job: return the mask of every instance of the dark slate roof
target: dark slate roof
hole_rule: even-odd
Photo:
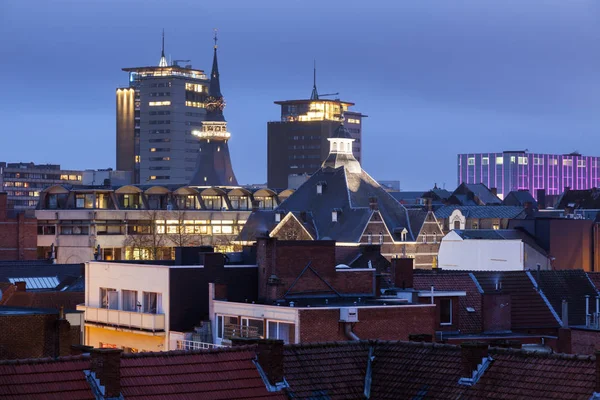
[[[600,272],[587,272],[586,274],[590,280],[594,287],[597,292],[600,292]]]
[[[501,292],[507,294],[511,294],[511,318],[512,330],[525,330],[529,328],[557,328],[561,325],[556,316],[553,314],[552,309],[545,301],[544,297],[538,292],[526,271],[472,271],[479,285],[485,293],[491,293],[496,291],[496,284],[501,283]]]
[[[49,291],[41,292],[37,291],[33,292],[29,291],[16,291],[14,285],[12,287],[3,292],[2,298],[0,300],[0,305],[12,307],[22,307],[45,308],[59,309],[63,306],[65,310],[75,310],[77,305],[85,302],[85,294],[83,291],[79,292],[67,291]]]
[[[547,255],[547,253],[535,240],[535,238],[523,230],[519,229],[504,229],[500,230],[488,229],[472,229],[470,230],[454,230],[454,232],[462,238],[468,240],[520,240],[527,244],[541,254]]]
[[[528,190],[521,190],[517,191],[512,191],[508,193],[505,197],[502,203],[506,205],[517,206],[525,206],[526,203],[531,203],[534,208],[537,208],[537,202]]]
[[[9,282],[9,278],[24,278],[47,277],[57,277],[59,284],[57,287],[48,290],[59,290],[75,282],[83,273],[82,264],[53,264],[43,261],[39,263],[24,264],[22,263],[4,263],[0,264],[0,282]]]
[[[465,272],[449,272],[437,270],[415,270],[414,279],[414,288],[417,290],[430,290],[433,285],[435,290],[462,291],[466,291],[466,296],[459,298],[459,329],[462,334],[473,334],[482,332],[483,328],[482,321],[482,297],[471,273]],[[467,311],[467,307],[472,307],[474,312]]]
[[[436,218],[449,218],[453,211],[458,209],[466,218],[485,219],[497,218],[508,219],[514,218],[525,211],[522,207],[508,206],[479,206],[475,205],[467,206],[447,205],[440,208],[435,211]]]
[[[330,239],[342,242],[358,242],[374,211],[369,206],[371,197],[377,198],[378,209],[387,228],[400,241],[400,232],[404,227],[409,231],[408,240],[415,240],[417,233],[413,231],[413,225],[409,222],[409,212],[364,171],[353,173],[341,167],[336,169],[328,168],[322,168],[315,173],[274,211],[294,212],[295,216],[305,211],[307,220],[311,221],[317,239]],[[256,235],[256,229],[271,231],[275,225],[273,212],[255,212],[248,220],[239,236],[240,240],[252,240]],[[332,222],[331,213],[333,209],[342,210],[336,222]],[[323,185],[323,194],[317,194],[317,184]]]
[[[477,184],[466,184],[466,187],[478,197],[484,204],[488,205],[497,204],[501,204],[501,200],[495,195],[491,191],[488,187],[481,183]]]
[[[600,209],[600,188],[591,188],[593,189],[581,190],[570,190],[563,193],[556,208],[563,209],[569,206],[574,208],[593,209]]]
[[[568,304],[568,309],[569,325],[585,325],[586,321],[585,314],[585,296],[590,295],[590,313],[595,312],[595,298],[597,292],[591,281],[583,270],[556,270],[552,271],[539,271],[539,281],[537,280],[538,275],[535,271],[531,273],[542,291],[558,315],[562,318],[562,299],[567,300]]]
[[[402,191],[398,192],[389,192],[398,202],[410,204],[417,204],[423,196],[425,192],[421,191]]]

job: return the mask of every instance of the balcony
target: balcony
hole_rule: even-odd
[[[118,310],[92,307],[88,307],[84,305],[78,305],[76,310],[84,311],[85,322],[95,324],[111,327],[127,328],[133,330],[157,333],[164,333],[165,327],[165,315]]]
[[[227,346],[214,344],[210,343],[193,341],[187,340],[177,340],[177,350],[206,350],[220,348],[229,347]]]

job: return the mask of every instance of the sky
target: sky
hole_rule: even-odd
[[[210,71],[213,28],[219,29],[219,63],[222,90],[227,103],[225,114],[232,137],[230,145],[233,166],[240,184],[266,182],[266,124],[280,118],[276,100],[308,98],[312,88],[312,64],[316,59],[318,88],[321,93],[340,92],[341,99],[357,103],[354,109],[368,115],[363,124],[363,168],[378,180],[400,180],[402,190],[424,190],[436,185],[452,189],[457,186],[457,154],[527,149],[532,152],[566,153],[575,151],[600,157],[600,3],[596,0],[388,0],[320,0],[204,0],[0,0],[0,160],[12,162],[60,163],[63,168],[88,169],[115,167],[115,88],[127,85],[127,74],[120,68],[158,64],[162,30],[166,31],[166,54],[173,59],[191,59],[194,67]]]

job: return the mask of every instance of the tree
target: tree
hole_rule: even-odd
[[[192,224],[186,222],[193,222],[186,219],[186,214],[185,210],[179,210],[175,211],[170,211],[169,214],[170,219],[173,220],[175,215],[177,221],[177,225],[167,225],[167,237],[172,242],[175,247],[202,246],[208,242],[206,235],[202,235],[201,232],[202,225]]]
[[[141,259],[146,258],[152,260],[157,260],[160,250],[168,244],[168,239],[165,232],[165,226],[156,222],[163,220],[164,216],[160,210],[145,210],[143,213],[144,218],[135,222],[135,225],[128,228],[129,232],[124,241],[124,246],[132,249],[132,252],[139,251]]]

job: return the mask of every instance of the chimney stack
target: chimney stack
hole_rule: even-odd
[[[372,210],[378,210],[378,199],[375,197],[370,197],[369,200],[369,208]]]
[[[490,188],[491,193],[495,196],[497,196],[497,188],[495,187],[491,187],[493,188]]]
[[[478,366],[483,363],[483,359],[488,356],[488,344],[483,342],[465,342],[461,344],[461,354],[463,371],[462,373],[465,378],[469,379],[473,378],[474,372],[478,370]]]
[[[545,189],[537,189],[537,195],[538,209],[542,210],[545,209],[546,209],[546,196]]]
[[[104,387],[104,398],[119,398],[121,390],[120,377],[120,362],[122,350],[120,349],[111,349],[105,348],[97,349],[95,348],[90,351],[91,359],[91,372],[92,372],[97,384]]]
[[[391,260],[392,272],[394,279],[394,286],[397,288],[405,289],[413,287],[414,259],[410,258],[394,258]]]
[[[16,283],[15,281],[16,291],[19,292],[26,292],[26,282],[24,281],[17,281]]]
[[[56,346],[54,356],[57,357],[67,356],[71,354],[71,327],[69,322],[65,319],[64,308],[65,307],[61,306],[58,318],[55,322],[55,342]]]
[[[0,192],[0,221],[2,221],[6,220],[7,216],[7,210],[8,206],[7,197],[7,193],[5,192]]]
[[[258,341],[257,354],[258,363],[264,372],[269,382],[273,386],[277,386],[277,384],[284,381],[283,356],[284,343],[282,340],[266,339],[262,339]]]

